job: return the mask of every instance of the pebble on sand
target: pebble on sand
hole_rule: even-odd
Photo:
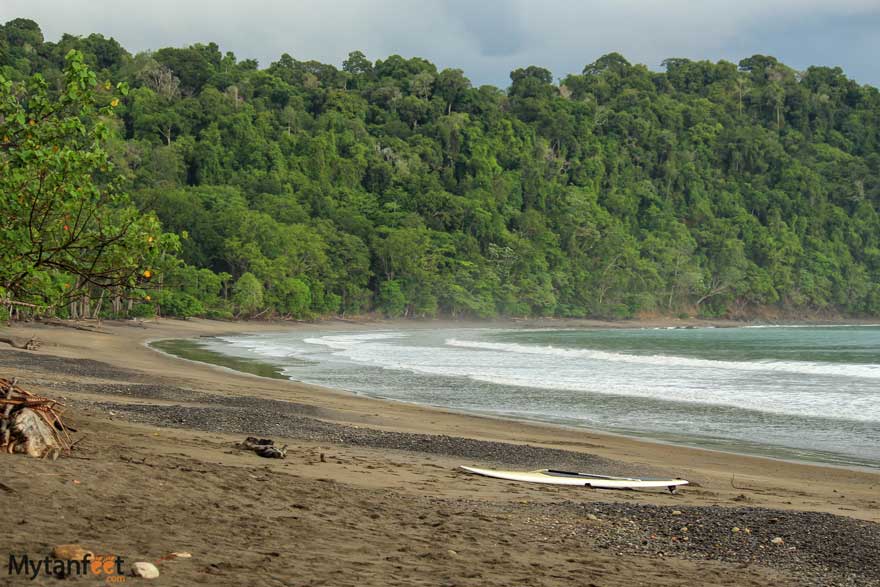
[[[147,562],[136,562],[132,564],[131,573],[133,576],[148,579],[153,579],[159,577],[159,570],[154,564]]]
[[[780,537],[775,537],[769,541],[773,544],[780,545],[784,544],[784,539]]]

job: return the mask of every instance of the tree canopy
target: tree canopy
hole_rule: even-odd
[[[102,145],[109,133],[104,121],[120,103],[110,83],[96,90],[95,74],[84,65],[82,54],[71,50],[60,81],[62,87],[55,97],[50,97],[45,80],[38,73],[19,85],[0,76],[0,198],[0,297],[7,305],[13,301],[51,306],[88,294],[92,289],[135,288],[150,260],[169,240],[160,231],[156,215],[140,213],[118,190],[113,164]]]
[[[64,56],[74,48],[97,78],[132,88],[113,109],[121,122],[108,125],[102,148],[119,177],[112,185],[128,194],[146,219],[155,213],[165,230],[180,236],[180,256],[163,258],[162,293],[149,304],[166,313],[297,317],[378,311],[394,316],[591,316],[624,318],[646,313],[746,316],[767,307],[796,312],[880,315],[880,93],[847,78],[839,68],[813,67],[797,72],[769,56],[755,55],[737,63],[667,59],[658,73],[612,52],[555,83],[549,70],[533,65],[512,71],[510,88],[474,87],[459,69],[440,69],[424,59],[394,55],[374,62],[356,50],[338,67],[283,55],[263,69],[210,43],[132,55],[111,38],[64,36],[58,43],[46,42],[35,23],[19,19],[0,27],[0,74],[17,88],[39,73],[47,95],[62,96],[67,86]],[[19,218],[4,212],[4,230],[23,230]],[[124,224],[125,205],[115,205],[113,225]],[[29,242],[18,233],[8,232],[16,247]]]

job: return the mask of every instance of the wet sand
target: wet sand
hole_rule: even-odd
[[[166,356],[144,346],[148,340],[296,328],[366,329],[377,326],[337,322],[314,325],[240,324],[194,320],[103,324],[101,334],[47,326],[16,326],[4,331],[20,339],[35,335],[45,343],[37,352],[16,351],[0,345],[0,376],[16,376],[25,387],[63,400],[80,442],[72,456],[53,463],[3,456],[2,519],[11,530],[0,536],[3,550],[45,556],[56,543],[78,542],[95,551],[117,553],[129,560],[156,560],[173,551],[190,551],[194,558],[160,562],[159,585],[563,585],[649,584],[654,585],[880,585],[880,475],[870,472],[793,463],[651,443],[585,431],[481,417],[367,398],[287,381],[263,378]],[[548,466],[613,473],[680,476],[695,482],[675,495],[662,492],[613,492],[518,484],[472,476],[455,470],[461,464],[531,468]],[[233,448],[246,435],[269,436],[290,447],[287,460],[268,460]]]

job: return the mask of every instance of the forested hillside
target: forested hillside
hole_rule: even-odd
[[[239,59],[212,43],[132,55],[113,40],[97,35],[46,42],[35,22],[18,19],[0,27],[0,77],[18,83],[37,73],[60,92],[66,54],[78,50],[99,81],[126,82],[130,90],[113,110],[117,117],[105,147],[133,200],[142,211],[155,211],[165,231],[180,235],[179,261],[169,253],[156,262],[149,287],[140,284],[131,312],[181,315],[306,317],[376,311],[395,317],[587,316],[621,318],[647,313],[743,316],[767,306],[795,312],[879,315],[880,311],[880,99],[877,89],[855,83],[838,68],[812,67],[801,73],[760,54],[734,63],[667,59],[658,73],[612,52],[559,81],[537,65],[512,71],[510,88],[474,87],[459,69],[440,69],[424,59],[392,56],[372,62],[355,50],[339,68],[283,54],[269,65]]]

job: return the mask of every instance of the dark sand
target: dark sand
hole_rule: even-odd
[[[96,552],[118,554],[127,560],[156,561],[174,550],[192,552],[192,559],[160,561],[160,585],[880,585],[880,475],[655,444],[589,432],[477,417],[364,398],[284,381],[254,377],[164,356],[143,346],[145,340],[286,327],[267,325],[163,321],[140,327],[105,323],[103,335],[50,327],[14,327],[9,334],[23,338],[34,334],[48,343],[37,353],[0,349],[0,376],[17,376],[24,387],[66,401],[68,420],[82,439],[72,456],[50,462],[4,455],[0,476],[1,551],[46,556],[55,544],[77,542]],[[696,483],[674,495],[661,492],[602,492],[578,488],[525,485],[477,477],[455,470],[458,464],[531,468],[548,466],[613,473],[684,476]],[[286,460],[267,460],[233,447],[246,435],[269,436],[290,447]],[[10,578],[0,569],[0,584],[58,584],[57,579]]]

